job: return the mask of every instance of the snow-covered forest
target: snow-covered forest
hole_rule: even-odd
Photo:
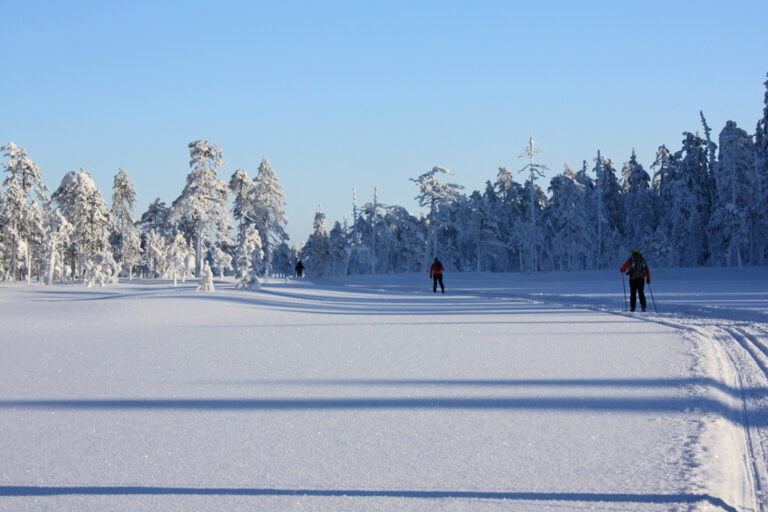
[[[236,169],[227,183],[218,172],[225,165],[221,148],[207,140],[190,142],[190,171],[184,188],[170,206],[158,198],[139,216],[136,211],[136,196],[128,172],[122,168],[116,173],[110,207],[85,168],[68,173],[49,197],[38,163],[13,141],[3,146],[5,179],[0,190],[0,279],[48,282],[79,279],[90,286],[139,275],[177,280],[202,276],[209,282],[212,273],[234,275],[242,288],[258,289],[261,276],[289,274],[298,258],[303,261],[310,276],[420,271],[436,255],[453,271],[526,272],[614,268],[632,247],[640,249],[653,266],[670,267],[759,265],[768,260],[768,80],[763,111],[753,135],[729,120],[716,138],[701,112],[701,131],[683,132],[681,146],[660,146],[649,170],[642,167],[634,150],[620,168],[616,161],[598,151],[575,169],[568,165],[544,187],[541,182],[543,168],[533,135],[521,155],[528,163],[521,169],[502,165],[483,189],[470,192],[450,180],[450,170],[437,166],[410,181],[423,212],[415,214],[400,206],[381,203],[376,193],[370,202],[359,202],[353,188],[350,220],[336,221],[331,229],[321,208],[316,213],[313,232],[301,247],[289,247],[282,185],[266,157],[252,179],[244,169]]]

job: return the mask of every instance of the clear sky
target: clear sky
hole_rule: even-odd
[[[474,191],[495,177],[500,164],[516,171],[526,163],[519,158],[532,131],[544,152],[539,159],[554,173],[592,161],[598,149],[621,166],[634,149],[648,171],[660,143],[678,151],[683,132],[700,129],[699,110],[703,110],[716,135],[730,118],[752,134],[762,112],[768,59],[767,1],[450,1],[147,1],[0,1],[3,20],[0,36],[3,60],[0,76],[0,145],[14,140],[40,164],[46,183],[54,190],[66,172],[87,167],[109,202],[113,178],[122,164],[132,178],[138,195],[137,218],[157,196],[169,205],[182,190],[188,170],[188,142],[206,137],[220,146],[227,164],[220,176],[227,180],[239,166],[255,177],[262,156],[268,157],[285,189],[291,243],[302,243],[311,231],[316,206],[321,205],[331,223],[351,215],[352,187],[357,186],[359,204],[370,200],[377,185],[381,203],[402,205],[417,213],[415,177],[437,165],[452,169],[454,181]]]

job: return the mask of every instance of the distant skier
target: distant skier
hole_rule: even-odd
[[[439,259],[436,257],[433,263],[430,268],[430,277],[433,281],[433,293],[436,293],[438,282],[442,291],[443,295],[445,292],[442,273],[445,269]]]
[[[629,277],[630,291],[630,303],[631,311],[635,312],[636,306],[636,295],[639,295],[642,313],[646,311],[646,298],[644,292],[644,279],[649,285],[651,281],[650,270],[643,257],[637,249],[633,249],[630,257],[619,270],[623,273],[626,272]]]
[[[303,271],[305,267],[301,261],[299,260],[295,266],[295,269],[297,277],[300,278],[302,277]]]

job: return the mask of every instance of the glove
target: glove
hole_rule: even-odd
[[[651,282],[649,278],[646,282],[648,283],[646,284],[651,284],[649,283]]]

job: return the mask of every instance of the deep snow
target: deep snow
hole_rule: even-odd
[[[768,269],[726,270],[701,269],[653,270],[653,293],[659,313],[626,314],[619,272],[446,275],[447,295],[432,295],[427,275],[359,276],[323,281],[273,280],[259,292],[236,290],[230,281],[217,281],[214,293],[195,292],[198,283],[135,281],[93,290],[73,283],[50,286],[4,285],[0,290],[0,510],[255,510],[765,510],[768,375]]]

